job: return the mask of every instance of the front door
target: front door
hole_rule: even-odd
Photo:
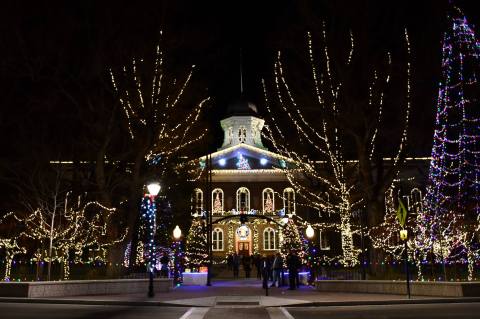
[[[249,242],[238,242],[238,255],[247,256],[249,256],[250,255],[249,250]]]

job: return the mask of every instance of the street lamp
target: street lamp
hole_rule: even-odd
[[[173,236],[175,241],[174,246],[174,283],[177,284],[179,283],[179,258],[180,240],[182,234],[181,230],[177,224],[173,231]]]
[[[176,241],[178,241],[181,237],[182,233],[181,230],[178,225],[177,225],[173,231],[173,235]]]
[[[410,281],[409,274],[408,255],[408,247],[407,243],[408,239],[408,231],[405,229],[401,229],[400,232],[400,238],[403,242],[404,240],[404,249],[405,269],[406,275],[407,293],[409,300],[411,296],[410,291]]]
[[[148,225],[147,232],[148,238],[147,242],[147,246],[149,254],[148,268],[149,276],[149,280],[148,297],[155,297],[153,282],[155,265],[155,245],[154,241],[156,229],[156,209],[155,198],[158,194],[161,187],[159,183],[154,182],[147,185],[147,189],[149,193],[149,198],[146,212],[145,216],[147,219]]]
[[[308,238],[312,238],[314,235],[314,230],[310,224],[309,224],[306,229],[306,235]]]

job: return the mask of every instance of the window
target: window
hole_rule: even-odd
[[[265,188],[262,193],[263,209],[263,213],[272,213],[274,210],[274,194],[273,189],[269,188]]]
[[[245,212],[250,210],[250,194],[249,190],[245,187],[242,187],[237,190],[237,210],[239,211],[243,211]]]
[[[232,144],[233,140],[233,129],[234,128],[230,127],[229,126],[227,135],[228,143],[228,144]]]
[[[219,228],[215,228],[212,233],[212,250],[215,251],[223,251],[223,230]]]
[[[222,189],[218,188],[212,191],[212,212],[218,214],[222,214],[224,210],[224,194]]]
[[[203,193],[201,189],[197,188],[195,189],[194,189],[191,200],[191,206],[192,214],[198,216],[200,216],[202,212],[203,208]]]
[[[264,243],[264,250],[275,250],[276,248],[276,233],[274,229],[269,227],[265,229],[263,233]]]
[[[245,127],[244,126],[240,126],[239,128],[238,135],[239,142],[242,143],[246,142],[246,135],[247,131]]]
[[[283,195],[284,207],[285,214],[295,214],[295,193],[293,189],[291,188],[287,188],[283,191]]]
[[[321,231],[320,229],[319,234],[319,245],[321,250],[330,250],[330,246],[327,234],[325,231]]]

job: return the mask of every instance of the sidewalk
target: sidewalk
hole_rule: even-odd
[[[320,292],[309,286],[302,286],[297,290],[289,290],[285,287],[277,288],[268,288],[269,296],[265,296],[265,289],[263,289],[260,281],[256,279],[241,279],[239,280],[214,280],[211,286],[180,286],[167,293],[158,293],[152,298],[147,297],[147,286],[144,294],[131,294],[63,297],[43,299],[35,298],[0,298],[0,302],[23,302],[85,304],[123,305],[177,306],[214,307],[230,307],[234,306],[249,307],[304,306],[337,306],[381,304],[437,303],[456,302],[480,302],[480,298],[436,298],[416,296],[410,299],[403,295],[377,294],[354,293]]]

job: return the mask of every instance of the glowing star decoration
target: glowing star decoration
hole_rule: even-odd
[[[444,33],[442,52],[442,75],[439,86],[434,136],[431,157],[428,186],[426,191],[425,206],[420,225],[421,236],[417,236],[417,243],[425,260],[427,255],[433,253],[437,261],[468,263],[468,279],[472,281],[474,274],[474,265],[479,260],[480,248],[478,241],[480,210],[480,120],[478,93],[480,89],[479,79],[480,73],[480,44],[473,30],[460,10],[456,7],[449,17],[449,29]]]
[[[248,159],[247,159],[241,154],[238,155],[238,160],[236,164],[237,168],[237,169],[242,170],[250,170],[251,168],[249,164]]]

